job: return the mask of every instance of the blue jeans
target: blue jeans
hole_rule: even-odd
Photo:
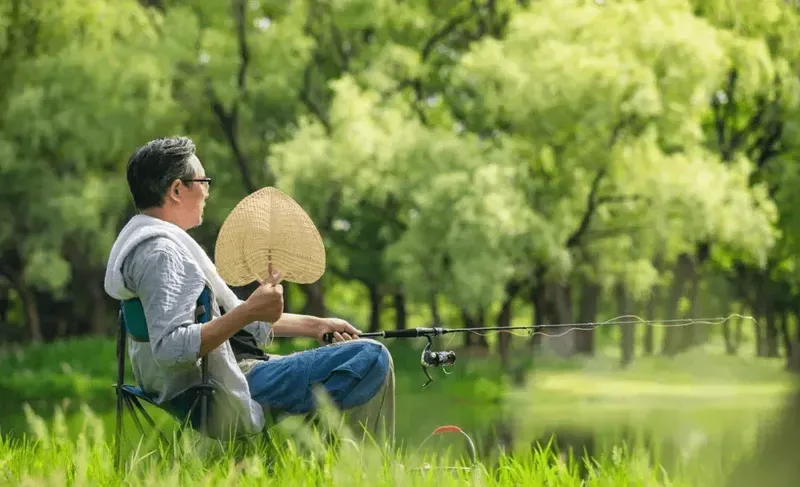
[[[267,361],[255,365],[246,376],[252,398],[270,413],[306,414],[315,410],[312,387],[316,384],[321,384],[337,407],[345,410],[364,405],[381,389],[390,371],[391,357],[387,348],[377,341],[365,339],[351,341],[329,345],[280,357],[272,357]]]

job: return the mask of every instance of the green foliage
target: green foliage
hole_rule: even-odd
[[[749,189],[750,162],[744,159],[728,167],[704,148],[703,123],[709,112],[711,96],[720,84],[732,57],[741,56],[743,40],[729,39],[693,13],[685,1],[561,5],[551,2],[538,2],[527,12],[515,17],[504,40],[483,40],[463,60],[453,88],[472,94],[464,108],[477,131],[500,125],[516,136],[521,174],[517,180],[534,208],[543,209],[559,241],[567,243],[593,204],[592,228],[613,238],[590,238],[589,253],[598,275],[632,276],[627,265],[638,278],[629,281],[636,288],[649,288],[655,277],[646,264],[658,255],[668,262],[697,243],[710,240],[725,245],[763,265],[774,240],[775,207],[763,191]],[[633,260],[616,259],[621,252],[633,256]]]
[[[195,138],[198,153],[214,183],[204,226],[192,232],[210,250],[222,220],[245,193],[272,184],[293,196],[315,220],[327,245],[329,271],[324,280],[330,309],[364,327],[368,298],[385,319],[407,312],[408,326],[429,325],[435,313],[448,327],[470,318],[490,326],[513,293],[511,323],[607,317],[644,308],[660,316],[751,309],[759,321],[726,343],[749,346],[779,336],[778,317],[786,321],[786,336],[796,336],[800,281],[800,192],[800,77],[800,15],[794,2],[780,0],[438,1],[121,0],[11,0],[0,4],[0,318],[3,341],[108,331],[114,307],[101,292],[105,260],[118,231],[132,210],[123,171],[132,149],[154,137],[182,133]],[[783,377],[783,362],[772,361],[719,360],[699,351],[687,353],[682,371],[671,358],[641,358],[620,373],[616,355],[551,361],[518,341],[509,348],[514,360],[470,357],[445,379],[446,392],[420,393],[419,349],[395,349],[404,428],[436,426],[429,403],[445,404],[458,421],[480,428],[504,406],[513,379],[505,368],[511,361],[551,368],[519,391],[523,415],[558,423],[579,410],[601,425],[643,403],[694,405],[698,396],[726,395],[768,402],[754,390],[784,391],[777,384],[758,385],[764,376]],[[45,415],[57,404],[69,416],[82,400],[96,407],[103,423],[110,419],[113,346],[103,339],[0,351],[0,389],[4,413],[15,414],[23,401]],[[130,483],[193,484],[208,480],[260,483],[426,483],[394,468],[408,459],[367,460],[365,451],[351,457],[300,455],[295,444],[278,456],[279,471],[269,474],[256,458],[237,464],[228,456],[210,467],[189,454],[160,463],[143,458]],[[43,441],[27,446],[0,441],[0,479],[63,484],[117,483],[106,447],[88,425],[74,442],[48,433],[30,416]],[[505,456],[484,471],[486,484],[580,485],[579,464],[560,465],[548,451]],[[712,485],[678,473],[664,480],[660,467],[616,449],[591,466],[585,485]],[[599,330],[595,349],[619,339],[618,328]],[[646,383],[658,376],[681,384],[661,387]],[[404,297],[407,308],[386,309],[391,298]],[[613,289],[631,300],[619,311]],[[675,424],[646,416],[674,435]],[[281,353],[308,345],[299,342],[277,346]]]
[[[160,40],[148,14],[132,1],[119,3],[95,2],[61,2],[47,7],[41,2],[13,2],[4,37],[18,41],[5,45],[0,96],[0,143],[5,161],[0,166],[2,220],[0,234],[0,250],[5,260],[14,255],[22,262],[20,272],[10,278],[53,292],[65,290],[78,259],[91,266],[102,265],[110,248],[111,236],[126,205],[123,179],[119,178],[126,155],[141,139],[177,129],[180,120],[171,93],[171,60],[156,49]],[[35,26],[39,35],[30,37],[26,26]]]
[[[110,310],[100,287],[106,256],[119,228],[132,211],[123,175],[126,158],[136,146],[155,136],[183,133],[194,137],[214,185],[205,225],[192,233],[210,250],[222,219],[248,191],[274,184],[298,200],[317,223],[329,252],[325,287],[357,283],[384,317],[385,297],[403,295],[410,315],[436,314],[451,322],[467,315],[491,324],[509,293],[531,302],[533,287],[545,289],[536,316],[551,315],[556,302],[551,285],[599,284],[606,309],[610,290],[621,283],[632,300],[643,304],[674,283],[679,295],[665,305],[664,315],[695,309],[691,282],[684,286],[674,267],[686,257],[693,266],[705,263],[704,248],[714,265],[702,271],[728,277],[747,308],[756,306],[751,276],[767,276],[782,295],[782,313],[797,295],[797,167],[800,51],[794,41],[800,29],[796,7],[779,0],[731,3],[714,0],[679,0],[592,2],[353,1],[115,2],[13,2],[0,6],[0,179],[0,298],[9,301],[3,316],[23,317],[33,338],[102,330]],[[346,302],[332,307],[361,317],[366,304]],[[577,319],[575,294],[560,319]],[[686,276],[693,282],[706,278],[694,266]]]

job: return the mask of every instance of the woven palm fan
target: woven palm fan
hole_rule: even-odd
[[[290,197],[274,187],[266,187],[251,194],[242,200],[227,217],[220,230],[215,247],[215,262],[220,275],[230,286],[242,286],[268,277],[268,267],[271,262],[273,271],[280,271],[282,280],[305,284],[315,282],[323,275],[326,263],[325,248],[321,237],[312,220],[299,204]]]

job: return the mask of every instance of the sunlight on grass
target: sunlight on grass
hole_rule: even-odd
[[[72,432],[66,431],[61,415],[50,429],[41,418],[29,414],[34,437],[23,440],[3,440],[0,444],[0,479],[19,485],[157,485],[162,486],[195,485],[415,485],[519,485],[543,486],[694,485],[678,478],[668,480],[660,467],[652,463],[645,451],[618,446],[609,455],[593,460],[558,457],[547,444],[521,455],[500,457],[494,464],[467,465],[463,461],[442,456],[416,456],[407,452],[390,452],[369,441],[356,441],[351,432],[334,428],[338,439],[328,443],[323,431],[301,426],[285,427],[272,438],[245,451],[205,442],[187,433],[183,441],[152,451],[135,448],[129,453],[123,473],[114,472],[112,451],[104,439],[103,425],[90,410],[84,409],[80,429]],[[443,470],[442,466],[462,467],[461,470]],[[428,462],[432,469],[418,469]]]
[[[163,412],[147,407],[162,431],[174,440],[166,445],[140,438],[129,418],[125,420],[124,475],[114,472],[113,457],[114,393],[112,388],[114,351],[110,341],[78,340],[0,352],[0,392],[4,395],[0,445],[0,485],[295,485],[417,485],[648,486],[719,486],[738,460],[752,451],[755,438],[769,426],[795,382],[779,361],[692,351],[675,360],[662,357],[641,357],[624,369],[612,353],[587,358],[536,357],[524,383],[514,386],[512,379],[501,374],[497,362],[476,353],[460,363],[450,375],[436,374],[436,383],[425,390],[415,347],[393,347],[397,372],[397,420],[399,448],[392,452],[359,440],[337,425],[337,416],[330,413],[324,423],[330,431],[317,431],[293,418],[270,430],[270,435],[242,445],[220,445],[190,432],[175,441],[175,423]],[[418,447],[435,427],[452,423],[467,431],[478,447],[478,466],[468,464],[462,439],[441,438]],[[436,467],[474,467],[469,470],[444,471]],[[28,381],[33,370],[43,381]],[[5,434],[18,421],[16,434]],[[434,468],[418,470],[427,463]]]

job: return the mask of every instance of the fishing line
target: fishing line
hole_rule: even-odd
[[[542,335],[551,338],[562,337],[573,331],[593,331],[603,326],[616,325],[634,325],[641,324],[661,328],[676,328],[702,324],[713,325],[723,324],[728,321],[735,318],[757,322],[753,317],[735,313],[725,317],[646,320],[636,315],[622,315],[600,322],[542,324],[523,326],[448,328],[438,327],[383,331],[363,333],[358,336],[365,338],[427,338],[427,344],[421,354],[420,361],[423,371],[429,380],[422,387],[427,387],[434,381],[427,369],[451,366],[456,362],[456,355],[454,351],[432,351],[432,338],[446,334],[465,333],[471,333],[480,336],[485,336],[491,333],[507,333],[517,336],[525,336]],[[324,342],[329,343],[333,342],[333,333],[326,333],[323,337]],[[545,329],[564,329],[559,333],[547,333]],[[523,330],[528,333],[520,334]]]

